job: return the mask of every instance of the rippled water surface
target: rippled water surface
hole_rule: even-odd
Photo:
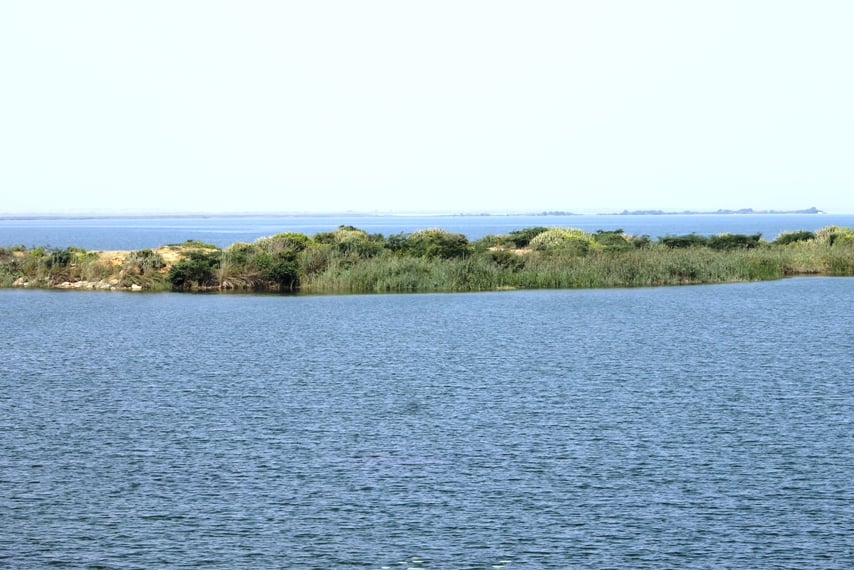
[[[849,568],[854,566],[854,279],[804,278],[764,283],[650,289],[510,292],[473,294],[298,297],[0,290],[0,363],[0,567],[395,568]]]

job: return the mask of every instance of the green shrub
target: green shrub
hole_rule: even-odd
[[[829,251],[827,257],[827,270],[829,274],[839,276],[854,276],[854,241],[847,241],[844,243],[836,243]]]
[[[347,225],[343,225],[333,232],[323,232],[316,234],[313,239],[316,243],[329,245],[339,253],[363,259],[372,257],[380,253],[384,247],[383,237],[380,233],[371,235],[363,230]]]
[[[817,242],[829,245],[833,245],[841,243],[854,242],[854,228],[847,228],[833,225],[835,226],[827,226],[820,229],[815,232],[816,240]]]
[[[471,244],[472,251],[478,253],[483,253],[496,248],[513,247],[513,245],[506,236],[489,234],[480,238]]]
[[[636,249],[642,249],[650,246],[652,242],[648,235],[641,235],[637,236],[633,235],[627,235],[626,238]]]
[[[493,263],[500,267],[514,272],[522,269],[525,264],[525,259],[522,255],[503,249],[499,249],[489,252],[489,257]]]
[[[552,228],[535,236],[530,242],[531,249],[538,251],[561,253],[579,256],[583,256],[596,247],[594,238],[591,234],[582,230],[574,228]]]
[[[815,233],[808,231],[795,231],[791,232],[782,232],[772,243],[776,245],[788,245],[793,243],[814,240],[816,237]]]
[[[669,235],[659,238],[659,242],[665,246],[672,249],[678,249],[705,246],[708,244],[708,238],[694,233],[690,234],[682,235]]]
[[[436,228],[416,231],[406,236],[400,249],[404,254],[416,257],[446,259],[457,258],[467,256],[471,250],[468,240],[463,234],[449,232]]]
[[[534,238],[543,233],[549,230],[549,228],[541,226],[536,226],[513,231],[512,231],[507,235],[507,239],[515,248],[526,248]]]
[[[221,253],[217,252],[213,253],[195,251],[191,251],[186,259],[177,263],[170,268],[168,275],[168,280],[174,289],[184,290],[210,287],[216,285],[215,272],[220,262]]]
[[[284,250],[289,250],[297,252],[304,250],[312,240],[304,234],[295,232],[283,232],[272,236],[259,238],[254,244],[257,248],[274,253]]]
[[[298,264],[301,274],[309,276],[318,274],[322,272],[328,267],[332,253],[332,246],[328,244],[319,243],[315,243],[308,246],[304,251],[300,252],[298,259]]]
[[[294,256],[286,252],[281,252],[271,257],[269,264],[265,269],[262,276],[266,281],[276,284],[280,290],[287,290],[292,291],[297,287],[299,279],[297,264]]]
[[[48,251],[48,256],[45,261],[46,265],[49,269],[60,269],[69,266],[76,257],[75,252],[72,248],[67,248],[62,250],[58,249],[53,249]]]
[[[607,251],[624,251],[633,249],[637,246],[630,242],[627,236],[622,229],[618,229],[611,231],[597,230],[593,235],[593,239]]]
[[[708,247],[718,250],[747,249],[755,248],[759,245],[761,237],[760,233],[750,235],[723,233],[710,237],[707,242]]]
[[[145,275],[145,274],[157,271],[165,267],[165,262],[162,256],[150,249],[144,249],[142,250],[133,251],[125,258],[123,266],[126,271],[140,275]]]
[[[189,239],[184,242],[176,244],[170,244],[166,247],[179,248],[186,248],[207,249],[220,250],[216,245],[196,240]]]

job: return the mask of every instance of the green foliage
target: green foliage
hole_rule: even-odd
[[[509,242],[507,236],[497,235],[485,235],[471,244],[472,251],[476,253],[483,253],[498,248],[504,248],[508,246]]]
[[[366,259],[377,255],[384,249],[383,236],[379,234],[370,235],[366,232],[351,226],[343,225],[333,232],[322,232],[315,235],[313,240],[317,243],[328,245],[339,253],[362,259]]]
[[[532,239],[549,230],[549,228],[541,226],[536,226],[519,230],[511,231],[507,236],[508,243],[517,248],[524,248],[528,246]]]
[[[854,228],[846,228],[834,225],[822,228],[815,232],[816,240],[819,243],[826,244],[831,246],[839,244],[854,243]]]
[[[522,255],[503,249],[498,249],[489,252],[489,256],[492,262],[500,267],[514,272],[522,269],[525,264],[525,259]]]
[[[849,245],[854,244],[854,231],[841,231],[839,232],[835,232],[830,235],[828,243],[832,246],[839,245]]]
[[[399,251],[406,255],[431,259],[448,259],[464,257],[470,254],[472,250],[467,238],[462,234],[449,232],[438,228],[415,231],[404,238],[402,244],[395,243],[395,247],[400,247]]]
[[[530,242],[531,249],[538,251],[573,255],[574,256],[583,256],[592,250],[600,248],[595,243],[593,235],[580,229],[572,228],[552,228],[536,235]]]
[[[264,280],[277,284],[279,289],[291,291],[295,289],[298,283],[299,277],[297,265],[294,255],[289,252],[281,252],[272,255],[267,265],[262,274]]]
[[[669,248],[677,249],[704,246],[708,245],[708,238],[699,235],[695,233],[688,234],[679,236],[669,235],[659,238],[660,243]]]
[[[639,235],[641,236],[628,235],[626,238],[635,248],[640,249],[650,247],[652,242],[648,235]]]
[[[751,249],[756,247],[760,244],[761,234],[759,233],[751,235],[723,233],[724,234],[718,234],[709,238],[707,243],[708,247],[718,250],[745,249]]]
[[[0,248],[0,287],[9,287],[20,274],[18,260],[11,248]]]
[[[216,245],[196,240],[189,239],[184,242],[179,244],[169,244],[168,248],[169,247],[176,248],[192,248],[199,249],[220,250]]]
[[[815,240],[816,234],[809,231],[795,231],[791,232],[782,232],[772,243],[776,245],[787,245],[799,242]]]
[[[629,239],[622,229],[610,231],[598,230],[593,235],[593,239],[607,251],[624,251],[633,249],[636,247]]]
[[[827,255],[827,271],[830,275],[841,276],[854,276],[854,241],[846,240],[842,243],[834,243]]]
[[[128,272],[139,275],[143,275],[160,270],[166,266],[165,262],[162,256],[150,249],[145,249],[141,250],[133,251],[124,259],[124,269]]]
[[[75,252],[68,248],[62,250],[58,249],[52,249],[47,252],[48,256],[46,260],[46,266],[50,269],[61,269],[69,266],[76,257]]]
[[[259,238],[255,243],[256,248],[274,253],[284,250],[298,252],[304,250],[311,241],[309,237],[302,233],[290,232],[284,232],[269,237]]]
[[[301,252],[298,259],[298,264],[301,274],[308,276],[316,275],[324,271],[329,265],[331,260],[334,256],[333,248],[330,244],[314,243]]]
[[[168,279],[174,289],[183,290],[198,289],[216,285],[214,277],[216,268],[219,264],[221,256],[219,252],[213,253],[198,251],[191,251],[186,259],[172,266],[168,274]]]

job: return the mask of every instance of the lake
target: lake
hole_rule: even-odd
[[[0,347],[0,567],[197,568],[849,568],[854,567],[854,280],[817,277],[755,283],[646,289],[531,291],[460,294],[315,296],[156,294],[0,290],[4,339]]]
[[[706,236],[724,232],[748,234],[761,233],[768,240],[772,240],[783,231],[814,230],[831,225],[854,227],[854,215],[775,214],[771,215],[745,214],[741,215],[611,215],[527,216],[522,215],[462,216],[340,215],[318,216],[221,216],[122,218],[62,218],[58,219],[16,218],[0,219],[0,246],[25,245],[29,247],[45,245],[62,248],[73,246],[89,249],[142,249],[183,242],[189,239],[202,241],[225,247],[239,241],[251,242],[261,237],[287,231],[309,234],[335,230],[340,225],[350,225],[387,236],[397,233],[437,227],[464,234],[472,241],[490,234],[502,234],[532,226],[569,226],[589,231],[622,229],[633,235],[648,235],[654,239],[666,235],[679,235],[695,232]]]

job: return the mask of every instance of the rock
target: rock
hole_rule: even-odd
[[[132,284],[130,290],[133,291],[141,291],[143,290],[142,286],[141,286],[137,284]]]

